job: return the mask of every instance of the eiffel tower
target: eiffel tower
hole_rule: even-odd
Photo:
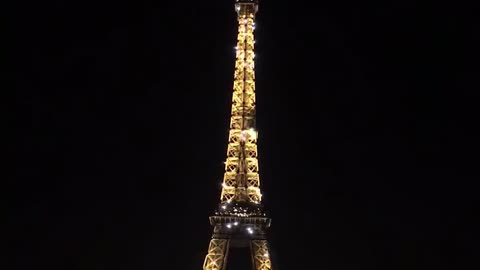
[[[260,189],[257,154],[257,142],[258,134],[255,128],[255,103],[254,40],[255,16],[258,9],[258,0],[236,0],[235,9],[237,13],[238,29],[231,115],[230,127],[224,176],[219,206],[214,215],[209,217],[210,223],[213,227],[213,233],[203,267],[204,270],[225,270],[230,248],[250,248],[252,268],[256,270],[272,270],[272,265],[265,231],[269,228],[271,220],[264,211],[261,201],[262,195]]]

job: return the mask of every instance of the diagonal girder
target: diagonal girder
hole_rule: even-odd
[[[223,270],[225,267],[226,251],[227,253],[229,242],[225,239],[211,239],[207,255],[204,261],[203,270]]]
[[[251,243],[252,252],[255,269],[256,270],[270,270],[272,269],[272,265],[269,252],[268,245],[266,240],[252,240]]]

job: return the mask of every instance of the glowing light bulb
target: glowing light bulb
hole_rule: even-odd
[[[241,141],[245,141],[246,139],[246,135],[244,130],[243,132],[242,130],[241,135],[240,137]]]

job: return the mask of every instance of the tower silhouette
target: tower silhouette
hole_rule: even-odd
[[[260,180],[258,171],[257,144],[258,134],[255,127],[255,102],[254,41],[255,16],[258,10],[258,0],[236,0],[235,9],[237,13],[238,29],[232,103],[229,137],[225,165],[225,170],[219,206],[214,215],[210,216],[210,223],[213,227],[213,233],[203,267],[204,270],[225,270],[230,248],[250,248],[252,269],[259,270],[272,270],[272,265],[265,231],[269,228],[271,220],[264,211],[261,199]]]

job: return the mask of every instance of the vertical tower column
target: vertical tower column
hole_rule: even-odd
[[[251,247],[255,269],[256,270],[271,270],[272,268],[272,264],[270,259],[270,255],[268,247],[268,244],[266,240],[252,240],[251,243]]]
[[[226,239],[211,239],[210,242],[207,255],[204,262],[203,269],[206,270],[221,270],[225,269],[226,263],[226,259],[229,246],[229,241]]]
[[[255,14],[257,10],[257,4],[253,1],[237,1],[236,8],[237,13],[238,29],[232,103],[230,126],[229,139],[227,150],[227,158],[225,164],[225,170],[224,179],[222,185],[221,202],[240,201],[244,201],[256,203],[261,203],[260,181],[258,173],[257,146],[257,140],[258,134],[255,128],[255,97],[254,44]]]

